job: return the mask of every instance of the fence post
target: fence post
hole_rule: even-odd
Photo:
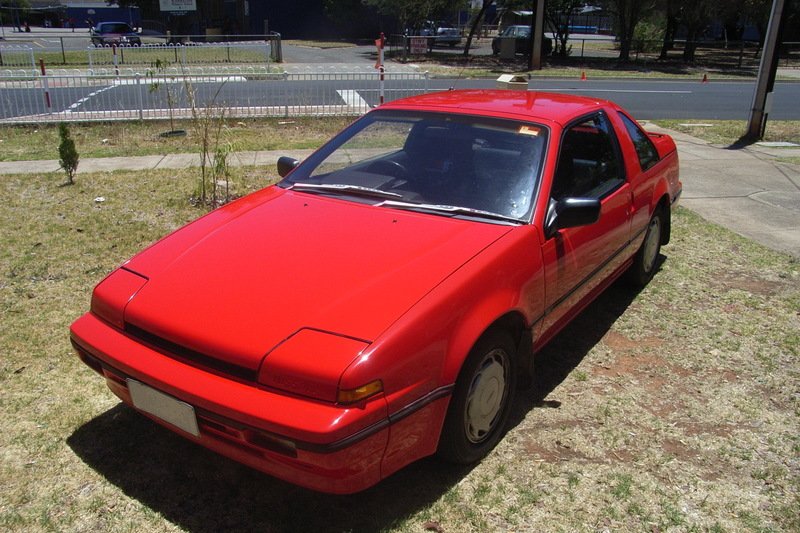
[[[48,113],[48,114],[52,114],[51,101],[49,93],[49,85],[47,80],[45,67],[44,60],[40,58],[40,64],[42,81],[42,85],[44,93],[44,98]]]
[[[143,96],[142,92],[144,88],[143,86],[141,74],[137,72],[135,75],[135,80],[137,87],[137,91],[139,111],[139,120],[143,122]]]
[[[738,60],[738,64],[737,68],[741,69],[742,65],[744,49],[745,41],[741,39],[741,43],[740,50]]]
[[[288,84],[284,84],[283,87],[284,92],[285,110],[285,117],[289,117],[288,98]],[[288,81],[289,73],[286,71],[284,71],[283,74],[284,81]]]
[[[115,74],[118,78],[119,74],[119,68],[117,52],[117,48],[115,44],[112,44],[112,51]]]

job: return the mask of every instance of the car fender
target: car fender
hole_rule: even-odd
[[[530,225],[516,227],[487,247],[434,288],[381,335],[350,365],[341,378],[340,387],[344,389],[356,388],[375,379],[383,379],[390,416],[440,389],[452,387],[471,348],[484,332],[501,318],[511,313],[520,316],[520,323],[531,325],[544,311],[544,276],[537,227]]]

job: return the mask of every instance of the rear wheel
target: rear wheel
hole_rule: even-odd
[[[639,286],[644,286],[651,280],[655,273],[662,240],[666,222],[664,208],[659,208],[655,212],[648,225],[643,242],[634,259],[629,271],[629,279],[635,284]]]
[[[459,375],[444,424],[439,444],[438,454],[446,460],[462,464],[471,463],[482,458],[497,444],[503,433],[509,414],[516,382],[515,344],[510,334],[502,330],[494,330],[486,333],[474,346],[465,362]]]

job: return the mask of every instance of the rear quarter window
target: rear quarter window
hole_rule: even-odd
[[[619,115],[623,122],[630,138],[635,148],[642,170],[647,170],[656,164],[659,160],[659,156],[655,147],[647,135],[635,122],[625,115],[621,113]]]

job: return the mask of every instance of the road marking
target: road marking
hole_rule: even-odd
[[[633,90],[611,89],[587,89],[571,87],[569,88],[537,89],[544,92],[578,92],[582,93],[593,92],[624,93],[641,93],[664,94],[692,94],[692,91],[686,90]]]
[[[368,109],[371,107],[360,95],[356,90],[337,90],[337,92],[343,100],[347,106],[356,108],[361,109]]]
[[[74,111],[84,103],[94,97],[106,91],[115,87],[115,85],[111,85],[106,87],[105,87],[93,92],[82,98],[77,101],[69,106],[69,111]]]

